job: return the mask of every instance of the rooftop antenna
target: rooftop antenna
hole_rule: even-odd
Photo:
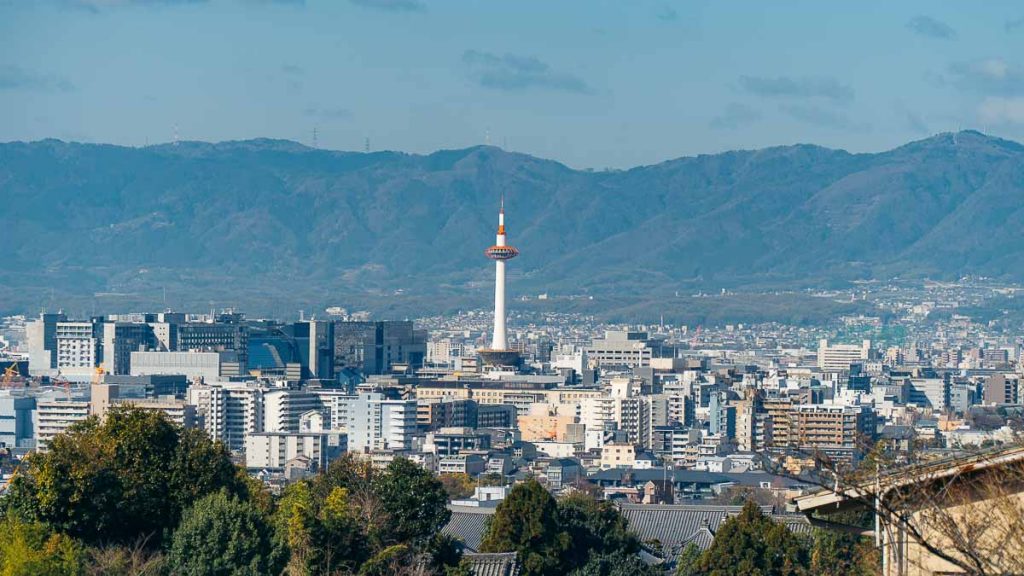
[[[317,128],[314,126],[312,133],[312,146],[314,149],[318,148]]]

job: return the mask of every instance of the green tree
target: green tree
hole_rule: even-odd
[[[721,524],[710,547],[701,557],[700,570],[711,576],[726,576],[734,574],[742,574],[752,576],[785,576],[803,574],[808,566],[807,551],[803,542],[783,525],[766,517],[754,503],[748,502],[739,515],[729,519]]]
[[[245,487],[240,483],[227,451],[200,431],[183,431],[159,413],[129,408],[112,409],[103,421],[93,417],[75,425],[52,441],[48,452],[31,455],[12,485],[3,505],[28,519],[46,523],[63,533],[93,544],[130,544],[142,539],[152,547],[158,547],[163,536],[177,525],[183,509],[202,496],[225,488],[236,494],[244,493]]]
[[[627,519],[621,515],[613,503],[606,501],[598,501],[586,494],[574,493],[558,501],[558,516],[560,525],[570,536],[570,547],[563,556],[564,565],[567,570],[582,567],[588,563],[592,554],[601,554],[605,556],[605,565],[616,558],[634,555],[640,550],[640,542],[633,533],[629,531]]]
[[[523,568],[523,576],[545,576],[565,573],[562,555],[571,547],[571,536],[560,526],[557,503],[544,487],[533,479],[512,488],[507,498],[500,503],[489,522],[481,543],[481,552],[517,552]]]
[[[9,513],[0,524],[0,576],[76,576],[82,572],[84,557],[81,547],[71,539],[64,535],[52,533],[43,523],[27,522]]]
[[[677,567],[675,572],[675,576],[701,576],[702,572],[700,566],[702,553],[699,547],[695,544],[691,542],[686,545],[681,552],[677,560]]]
[[[638,555],[619,552],[609,554],[599,553],[591,555],[587,563],[569,573],[573,576],[662,576],[666,573],[662,567],[647,565]]]
[[[813,547],[811,551],[811,573],[821,576],[872,576],[878,573],[880,569],[877,556],[877,552],[872,543],[857,535],[850,533],[819,529],[814,531],[813,540]]]
[[[382,539],[385,544],[406,543],[417,545],[425,543],[450,520],[450,512],[447,507],[448,498],[443,485],[433,474],[406,458],[397,458],[390,463],[385,471],[376,478],[373,487],[388,519]]]
[[[286,558],[286,550],[277,539],[273,529],[259,510],[252,504],[220,492],[206,496],[185,512],[180,525],[174,533],[168,555],[169,571],[178,576],[259,576],[281,574]]]

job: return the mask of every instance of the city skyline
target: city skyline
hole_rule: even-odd
[[[879,151],[938,132],[970,127],[1017,140],[1024,139],[1023,11],[1011,2],[990,3],[985,11],[925,2],[826,5],[802,2],[770,7],[751,2],[735,7],[706,2],[568,3],[541,5],[364,0],[349,2],[162,2],[55,0],[35,3],[0,2],[0,140],[60,139],[136,146],[181,140],[219,141],[271,136],[314,145],[332,149],[425,152],[487,143],[558,160],[578,168],[630,167],[688,155],[804,142],[856,151]]]

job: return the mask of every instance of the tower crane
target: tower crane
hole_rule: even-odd
[[[12,362],[10,366],[4,370],[2,381],[2,388],[10,388],[15,378],[21,376],[20,372],[18,368],[17,362]]]

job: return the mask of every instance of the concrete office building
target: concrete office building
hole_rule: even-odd
[[[653,351],[648,344],[648,334],[644,332],[606,331],[604,339],[594,339],[590,345],[585,351],[587,357],[599,366],[621,366],[633,368],[650,366],[653,355]]]
[[[415,329],[411,321],[371,321],[363,322],[342,321],[334,323],[334,371],[338,372],[346,368],[353,368],[367,375],[389,373],[395,366],[402,365],[413,369],[422,367],[426,353],[426,335],[424,331]]]
[[[34,447],[35,430],[33,415],[36,409],[36,398],[7,390],[0,393],[0,447],[16,451],[26,451]]]
[[[101,365],[105,372],[113,374],[131,374],[131,352],[153,349],[154,341],[151,327],[144,323],[114,322],[103,322],[100,326],[102,341],[102,360]]]
[[[162,351],[137,351],[130,354],[131,364],[130,375],[135,376],[160,375],[184,375],[189,381],[215,382],[221,380],[223,370],[222,364],[234,362],[236,357],[233,352]]]
[[[871,340],[864,340],[860,345],[840,344],[829,344],[828,340],[823,339],[819,341],[818,356],[818,368],[825,372],[845,372],[850,370],[850,364],[861,363],[871,358]]]
[[[950,397],[951,381],[947,375],[939,378],[912,378],[908,380],[910,384],[908,402],[923,407],[929,407],[938,411],[946,411],[950,404]]]

